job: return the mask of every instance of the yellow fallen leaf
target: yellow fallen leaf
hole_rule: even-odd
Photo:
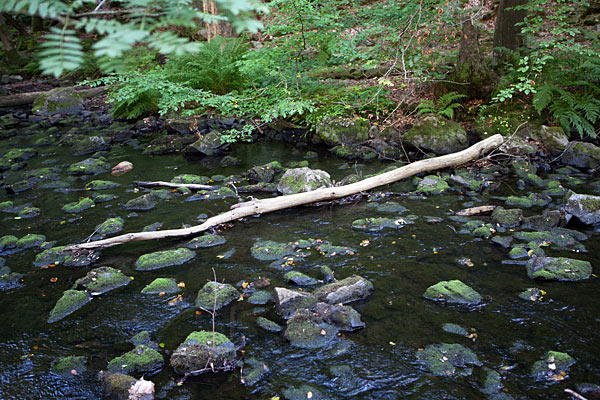
[[[392,341],[390,341],[389,344],[393,346],[396,346],[396,343]]]
[[[312,392],[308,391],[310,392],[307,392],[307,398],[309,399],[313,397],[313,396]]]
[[[278,396],[274,396],[269,399],[271,400],[280,400],[280,397]]]
[[[176,285],[181,288],[185,288],[185,284],[184,282],[180,282]]]
[[[243,294],[241,295],[240,296],[237,300],[239,302],[243,301],[244,300],[244,296]]]
[[[243,282],[242,285],[241,285],[243,289],[246,289],[248,287],[249,283],[247,282]]]

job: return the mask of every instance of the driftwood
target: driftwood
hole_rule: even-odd
[[[229,211],[210,218],[201,224],[188,228],[149,232],[128,233],[115,237],[97,241],[69,246],[69,250],[105,248],[129,242],[156,239],[187,236],[197,234],[219,225],[253,215],[262,214],[317,202],[341,198],[369,190],[398,181],[422,172],[460,165],[479,158],[483,154],[500,146],[503,142],[503,137],[497,134],[459,152],[438,157],[418,161],[385,173],[348,185],[336,187],[323,188],[312,191],[247,202],[233,205]]]
[[[174,183],[162,181],[134,181],[133,184],[137,186],[144,187],[155,187],[160,186],[174,188],[186,187],[192,190],[215,190],[219,188],[217,187],[208,185],[196,184],[192,184]]]
[[[486,213],[491,212],[497,207],[493,205],[487,205],[485,206],[480,206],[464,209],[456,212],[456,215],[461,216],[469,216],[482,214]]]
[[[22,93],[0,97],[0,108],[7,107],[11,107],[27,105],[33,103],[35,99],[41,95],[47,94],[50,91],[41,91],[39,92],[32,92]],[[105,92],[106,88],[102,86],[89,89],[87,89],[76,91],[80,94],[85,98],[94,96],[99,95]]]

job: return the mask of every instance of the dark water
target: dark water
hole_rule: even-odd
[[[155,382],[159,399],[226,399],[283,397],[283,388],[309,383],[332,398],[421,399],[477,399],[489,397],[482,392],[487,369],[501,372],[506,392],[516,398],[549,399],[567,398],[563,390],[581,382],[599,383],[600,284],[597,278],[575,283],[532,282],[527,276],[524,265],[502,264],[509,251],[482,239],[454,233],[461,225],[448,219],[451,210],[457,210],[473,198],[455,192],[423,199],[391,196],[419,217],[415,223],[395,232],[367,233],[352,230],[351,223],[355,219],[378,215],[364,200],[353,204],[300,208],[247,219],[221,231],[228,243],[211,249],[197,249],[197,258],[183,265],[145,272],[134,271],[134,262],[141,254],[182,246],[189,238],[129,244],[103,251],[100,260],[91,267],[38,269],[32,263],[39,249],[32,249],[4,257],[13,271],[24,274],[23,287],[0,293],[0,399],[89,399],[102,397],[96,375],[111,359],[131,349],[126,340],[142,330],[148,330],[156,341],[165,344],[161,351],[166,359],[191,331],[211,328],[211,317],[205,313],[198,315],[193,304],[197,292],[216,271],[217,279],[233,284],[266,276],[276,286],[286,286],[282,271],[252,257],[249,250],[256,239],[284,242],[314,237],[357,249],[357,254],[326,258],[314,252],[306,259],[298,262],[298,270],[319,278],[319,265],[330,265],[339,279],[357,273],[373,281],[376,291],[365,302],[353,305],[361,314],[367,328],[342,335],[328,349],[306,350],[291,347],[281,334],[266,333],[256,325],[257,315],[284,322],[275,315],[273,302],[260,306],[238,301],[219,312],[215,327],[236,342],[246,337],[245,356],[263,360],[272,368],[269,378],[252,389],[239,384],[239,372],[195,377],[177,387],[174,372],[168,367],[148,378]],[[120,188],[106,191],[120,197],[82,212],[78,220],[60,210],[61,206],[91,193],[84,191],[60,192],[36,188],[11,198],[16,204],[31,203],[42,210],[38,218],[14,220],[14,214],[0,214],[0,233],[20,237],[28,233],[40,233],[61,245],[83,240],[110,215],[125,218],[124,232],[139,232],[145,225],[160,221],[166,229],[194,223],[199,214],[215,215],[226,210],[234,201],[186,201],[187,196],[160,201],[155,209],[132,216],[120,204],[141,194],[133,192],[133,180],[168,180],[181,173],[205,175],[241,173],[250,167],[272,161],[301,160],[307,149],[283,144],[260,143],[236,146],[231,154],[240,158],[243,165],[221,169],[209,160],[186,161],[181,155],[146,156],[128,146],[114,146],[107,156],[112,166],[123,159],[135,163],[133,172],[114,178],[109,173],[94,177],[68,178],[66,165],[87,158],[70,156],[65,148],[50,147],[38,148],[40,154],[28,162],[28,170],[52,162],[63,171],[61,178],[80,190],[92,179],[107,179],[122,183]],[[93,267],[112,266],[135,278],[128,286],[102,295],[67,318],[53,324],[46,323],[50,311],[63,292]],[[417,350],[432,343],[460,343],[472,349],[484,364],[467,377],[452,378],[431,376],[416,360]],[[427,286],[449,279],[460,279],[486,297],[485,306],[472,310],[437,304],[421,297]],[[568,353],[577,360],[564,381],[551,384],[532,380],[528,375],[532,365],[549,349]],[[182,301],[169,305],[173,297],[141,295],[140,290],[157,277],[171,277],[185,283]],[[365,175],[388,166],[378,162],[339,170],[342,162],[321,151],[310,167],[326,169],[336,179],[357,171]],[[49,370],[57,358],[69,355],[87,356],[87,373],[65,379]],[[547,250],[548,255],[564,255],[591,261],[596,269],[599,241],[594,235],[584,243],[589,252],[577,254]],[[545,289],[547,301],[535,303],[518,299],[519,292],[534,286]],[[474,340],[444,332],[440,327],[447,322],[456,323],[478,334]],[[332,375],[331,366],[350,365],[354,377],[347,382]],[[25,147],[29,137],[1,141],[3,151],[13,146]],[[23,171],[6,172],[8,183],[18,180]],[[383,190],[405,191],[412,185],[398,184]],[[477,197],[478,204],[488,204],[486,196],[502,194],[494,192]],[[474,265],[468,268],[456,260],[469,257]],[[427,216],[444,218],[442,223],[426,223]],[[228,259],[220,257],[232,248],[236,252]],[[359,246],[367,238],[369,246]],[[3,194],[0,201],[10,199]]]

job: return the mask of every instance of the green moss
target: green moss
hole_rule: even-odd
[[[97,175],[106,172],[110,169],[110,165],[105,159],[101,157],[102,158],[89,158],[80,162],[72,164],[68,169],[69,174],[76,175]]]
[[[282,243],[271,241],[257,241],[251,249],[251,253],[253,257],[257,259],[262,261],[273,260],[278,260],[287,255],[294,254],[294,246],[290,243]]]
[[[369,122],[362,118],[349,118],[333,117],[325,116],[316,128],[316,136],[321,141],[328,145],[332,145],[332,146],[352,143],[363,142],[367,140],[369,135]]]
[[[136,262],[136,270],[152,270],[170,266],[183,264],[195,257],[195,252],[186,248],[180,248],[172,250],[160,251],[140,256]]]
[[[63,293],[63,295],[57,302],[55,306],[51,311],[48,319],[48,323],[52,323],[60,320],[71,314],[82,307],[90,301],[91,301],[91,298],[86,291],[68,290]]]
[[[276,323],[266,318],[262,317],[258,317],[257,319],[257,323],[259,327],[268,331],[274,332],[278,332],[282,330],[282,327]]]
[[[555,351],[549,351],[543,356],[542,360],[535,362],[530,373],[532,377],[538,380],[547,380],[556,381],[561,380],[567,373],[569,369],[576,361],[569,354]]]
[[[127,374],[132,372],[145,373],[151,373],[157,371],[163,366],[164,362],[162,355],[160,353],[153,349],[144,345],[138,345],[133,350],[113,359],[109,362],[107,367],[108,371]]]
[[[528,208],[535,206],[540,207],[546,206],[551,202],[551,198],[547,195],[535,193],[532,193],[526,197],[509,196],[506,201],[506,205]]]
[[[249,386],[253,386],[262,380],[269,374],[270,370],[266,363],[259,361],[254,358],[249,359],[244,361],[243,375],[242,376],[241,383]]]
[[[522,219],[523,211],[520,209],[506,209],[499,206],[494,209],[491,216],[493,223],[505,228],[510,228],[515,227],[519,225]]]
[[[284,334],[285,338],[289,340],[291,344],[295,347],[311,349],[323,347],[333,340],[336,336],[339,330],[337,327],[328,324],[324,322],[312,312],[306,309],[298,309],[288,321],[287,329]]]
[[[371,160],[377,158],[378,156],[377,152],[371,148],[366,146],[358,145],[339,145],[332,147],[329,151],[338,157],[349,160],[359,159],[366,160]]]
[[[13,213],[14,211],[14,203],[11,201],[3,201],[5,202],[0,202],[0,212]]]
[[[418,182],[416,192],[427,195],[437,195],[445,192],[451,189],[448,184],[444,179],[434,175],[429,175],[424,178]]]
[[[265,304],[273,299],[273,297],[271,293],[267,291],[263,290],[258,290],[253,293],[252,293],[248,299],[249,304]]]
[[[157,294],[161,293],[170,294],[178,293],[181,290],[177,283],[175,279],[167,278],[157,278],[153,281],[143,289],[142,289],[141,293],[146,294]]]
[[[523,299],[524,300],[536,302],[534,301],[541,301],[543,296],[543,292],[541,289],[537,288],[529,288],[519,294],[519,298]]]
[[[533,242],[539,246],[542,245],[549,245],[551,248],[561,250],[585,250],[584,246],[569,234],[559,231],[555,232],[551,231],[529,232],[514,232],[513,235],[516,239],[524,241],[528,243]]]
[[[509,258],[514,259],[524,258],[528,258],[528,253],[525,247],[519,246],[512,248],[509,253]]]
[[[388,229],[394,229],[396,230],[404,227],[404,225],[400,219],[389,218],[381,217],[373,217],[371,218],[367,218],[356,220],[352,222],[352,228],[360,230],[365,230],[371,232],[377,232]]]
[[[443,324],[442,329],[446,332],[454,334],[461,336],[467,336],[468,334],[467,330],[460,326],[460,325],[450,323],[447,323]]]
[[[426,346],[424,350],[417,352],[417,357],[418,361],[425,365],[429,372],[437,376],[464,376],[472,374],[472,369],[468,366],[481,366],[482,364],[478,359],[475,353],[469,349],[457,344],[449,344],[443,343]]]
[[[60,169],[56,168],[42,168],[38,169],[32,170],[26,172],[22,174],[23,179],[35,183],[40,183],[48,181],[58,181],[60,178]]]
[[[11,163],[25,161],[34,157],[38,154],[37,150],[30,148],[25,148],[23,149],[13,149],[4,154],[2,158],[9,161]]]
[[[19,239],[16,236],[12,235],[6,235],[0,238],[0,252],[12,249],[14,249],[17,245]]]
[[[292,194],[311,191],[324,187],[330,187],[332,184],[329,174],[327,172],[320,170],[313,170],[309,168],[296,168],[286,171],[280,180],[277,187],[279,192],[286,194]]]
[[[52,371],[60,375],[67,376],[80,375],[86,371],[86,357],[82,356],[68,356],[59,359],[52,367]]]
[[[36,207],[25,207],[19,211],[18,216],[21,218],[34,218],[40,215],[40,209]]]
[[[534,257],[527,262],[527,270],[528,276],[532,279],[554,280],[563,281],[575,281],[587,279],[591,276],[592,270],[591,263],[587,261],[571,259],[562,257],[558,258],[546,257]]]
[[[218,310],[236,300],[240,295],[236,288],[228,284],[216,282],[207,282],[202,289],[199,290],[195,302],[196,307],[198,307],[209,310]]]
[[[116,233],[122,231],[124,223],[123,219],[119,217],[113,217],[109,218],[102,223],[96,226],[95,230],[101,235],[108,235]]]
[[[202,369],[211,363],[217,368],[227,365],[231,365],[235,357],[235,347],[231,341],[224,335],[217,332],[197,331],[191,333],[179,347],[174,351],[170,361],[171,366],[179,373],[184,373]]]
[[[226,239],[219,235],[211,234],[205,234],[205,235],[195,238],[190,241],[185,246],[192,249],[201,248],[206,248],[221,245],[226,243]]]
[[[100,180],[94,180],[88,183],[87,183],[85,188],[88,190],[103,190],[115,188],[121,186],[117,183],[112,181]]]
[[[208,200],[215,200],[227,198],[236,198],[238,197],[236,193],[231,188],[227,187],[222,187],[218,189],[213,191],[210,191],[208,198]]]
[[[87,197],[82,199],[77,202],[74,202],[66,204],[62,207],[62,211],[69,213],[78,213],[88,209],[94,207],[95,205],[94,201],[91,198]]]
[[[91,295],[99,295],[123,286],[127,285],[131,282],[131,278],[125,275],[119,270],[109,267],[99,267],[88,272],[86,276],[75,281],[75,287],[81,286],[88,290]]]
[[[497,231],[489,224],[484,225],[473,230],[471,234],[474,236],[482,237],[488,239]]]
[[[465,149],[468,145],[468,138],[466,132],[463,127],[456,122],[432,115],[426,115],[407,132],[403,135],[402,140],[407,142],[414,146],[439,154],[447,154],[456,152]]]
[[[114,200],[118,198],[118,196],[111,194],[94,194],[92,197],[95,203],[101,203]]]
[[[423,295],[426,299],[437,301],[442,301],[450,303],[455,303],[469,305],[475,305],[481,303],[483,299],[480,294],[459,280],[453,280],[449,281],[442,281],[427,288],[427,289]]]
[[[125,203],[124,208],[130,210],[139,210],[143,211],[152,209],[156,206],[157,202],[156,198],[150,193],[138,197],[130,200]]]
[[[144,330],[133,336],[129,341],[131,343],[135,346],[143,345],[147,346],[152,347],[156,345],[151,339],[150,334],[148,331]]]
[[[284,279],[289,282],[292,282],[297,285],[302,286],[310,286],[315,285],[319,282],[317,280],[300,272],[296,271],[289,271],[284,275]]]
[[[20,249],[27,249],[33,247],[38,247],[45,243],[46,239],[45,235],[33,234],[28,234],[17,240],[16,247]]]

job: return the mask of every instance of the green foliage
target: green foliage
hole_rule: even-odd
[[[467,96],[456,92],[448,92],[435,101],[427,99],[422,101],[417,107],[418,114],[433,114],[450,119],[454,119],[454,110],[459,107],[461,107],[461,103],[456,103],[455,101]]]

